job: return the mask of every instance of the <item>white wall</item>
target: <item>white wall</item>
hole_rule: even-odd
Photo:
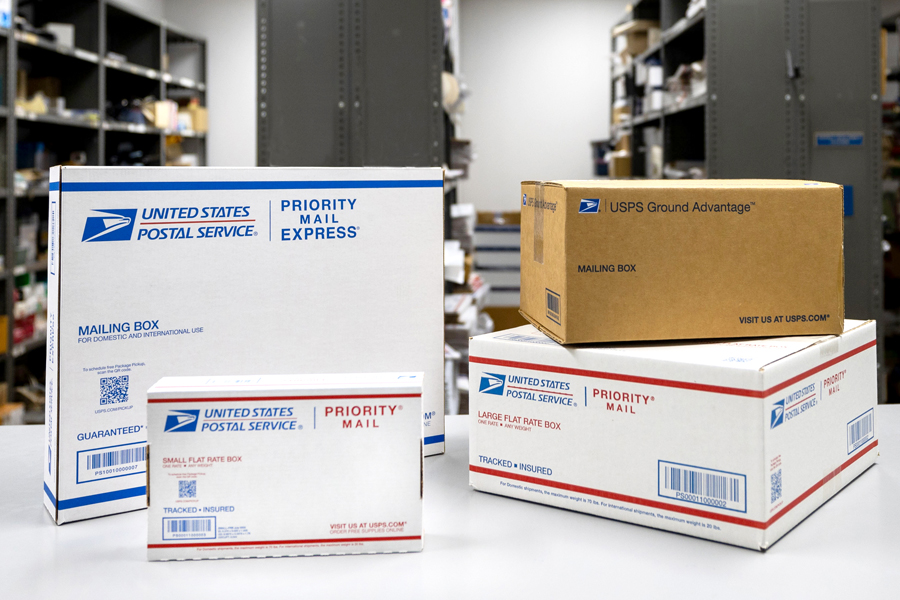
[[[160,20],[164,19],[165,0],[117,0],[118,3],[135,10],[135,12],[147,17]]]
[[[608,137],[609,121],[610,29],[625,13],[626,0],[460,0],[460,40],[461,77],[471,91],[460,131],[461,137],[472,140],[477,159],[469,168],[469,179],[460,183],[459,202],[472,203],[480,210],[517,210],[520,181],[532,179],[585,179],[593,177],[590,141]]]
[[[165,0],[164,18],[185,31],[207,38],[207,103],[209,111],[209,132],[207,140],[208,165],[213,166],[256,166],[256,5],[255,0]]]

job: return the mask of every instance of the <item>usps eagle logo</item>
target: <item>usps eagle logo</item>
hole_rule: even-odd
[[[136,217],[137,209],[108,209],[92,211],[97,215],[87,217],[82,239],[83,242],[117,241],[123,241],[131,239]]]

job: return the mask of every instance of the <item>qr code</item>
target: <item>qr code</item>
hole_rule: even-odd
[[[779,469],[771,474],[771,503],[774,503],[782,497],[782,470]]]
[[[100,378],[100,385],[101,389],[100,404],[105,405],[127,402],[128,398],[129,376],[124,374],[123,376]]]
[[[196,498],[196,480],[178,480],[178,498]]]

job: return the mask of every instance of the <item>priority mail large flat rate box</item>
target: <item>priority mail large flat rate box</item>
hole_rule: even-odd
[[[755,549],[766,549],[875,462],[878,442],[874,408],[877,402],[875,322],[848,321],[841,336],[808,336],[699,343],[563,347],[530,326],[472,338],[470,348],[470,483],[475,489]]]
[[[526,318],[555,340],[565,343],[711,338],[841,333],[844,314],[843,265],[843,199],[840,185],[803,181],[768,180],[564,181],[522,183],[521,248],[521,311]]]
[[[163,378],[148,391],[149,480],[148,555],[149,560],[196,559],[397,552],[422,550],[422,373],[377,373],[291,376],[193,377]]]
[[[163,376],[414,371],[424,372],[424,442],[426,455],[443,451],[443,197],[441,169],[341,169],[81,168],[61,167],[51,172],[47,388],[44,475],[45,506],[59,523],[146,507],[146,390]]]

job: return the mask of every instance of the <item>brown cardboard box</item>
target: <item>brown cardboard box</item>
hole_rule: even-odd
[[[624,106],[614,107],[612,110],[612,123],[617,124],[621,123],[626,120],[630,119],[631,111],[630,106]]]
[[[835,184],[785,180],[599,181],[524,182],[521,233],[521,311],[527,319],[557,341],[565,343],[827,334],[841,334],[844,323],[842,187]]]
[[[632,176],[631,162],[632,158],[631,154],[627,151],[618,151],[610,154],[608,165],[608,176],[611,178],[627,178]]]
[[[24,425],[24,405],[21,403],[8,403],[4,404],[0,404],[0,425]]]
[[[0,315],[0,354],[5,354],[8,350],[8,315]]]

